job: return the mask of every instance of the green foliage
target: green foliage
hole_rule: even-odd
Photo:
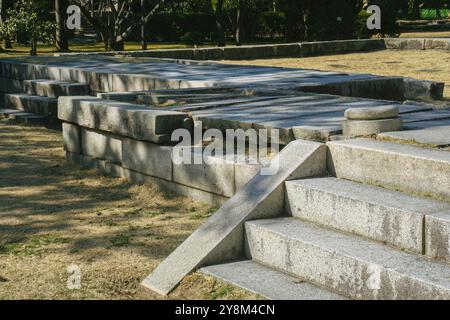
[[[205,40],[205,37],[203,33],[199,32],[188,32],[182,37],[182,41],[187,45],[192,46],[196,45],[200,45],[204,44]]]
[[[450,9],[424,9],[420,10],[420,18],[422,19],[429,20],[446,18],[450,17]]]
[[[37,40],[39,39],[46,44],[50,44],[55,42],[56,23],[47,19],[47,14],[39,8],[33,0],[19,0],[15,2],[13,7],[7,10],[7,20],[0,25],[0,32],[3,39],[7,38],[12,39],[16,33],[24,33],[29,34],[32,40],[32,54],[35,54]]]
[[[361,39],[368,38],[372,35],[373,31],[367,29],[367,21],[370,16],[370,14],[365,10],[361,10],[359,13],[355,22],[355,29],[354,34],[356,38]]]

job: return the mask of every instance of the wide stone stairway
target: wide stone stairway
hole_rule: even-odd
[[[88,85],[77,83],[67,82],[52,80],[23,80],[23,93],[17,93],[5,94],[4,99],[4,108],[0,109],[1,116],[13,119],[20,123],[30,124],[57,125],[58,96],[73,96],[86,95],[90,92]]]
[[[204,267],[201,271],[271,299],[450,299],[450,255],[449,251],[450,217],[450,152],[366,139],[354,139],[342,141],[328,142],[328,169],[330,176],[287,181],[285,185],[285,216],[266,220],[246,221],[245,226],[245,245],[246,257],[241,261]]]

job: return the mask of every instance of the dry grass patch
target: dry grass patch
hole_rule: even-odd
[[[214,211],[210,206],[185,198],[159,192],[151,185],[133,185],[123,180],[104,177],[92,171],[82,170],[66,163],[62,146],[61,133],[42,128],[17,126],[2,120],[0,124],[0,299],[115,299],[160,298],[140,288],[140,282]],[[222,290],[220,285],[208,285],[210,280],[198,275],[189,281],[189,290],[177,289],[174,298],[242,298],[246,294],[236,294],[239,290],[231,287],[220,294],[214,295],[215,291]],[[81,269],[81,290],[71,290],[67,289],[68,273],[67,268],[74,263]]]
[[[222,63],[234,64],[283,67],[288,68],[297,68],[316,69],[326,71],[333,71],[353,73],[368,73],[386,76],[401,76],[412,77],[425,80],[430,80],[442,82],[446,84],[444,93],[446,98],[450,100],[450,72],[450,52],[437,50],[386,50],[366,53],[358,53],[299,58],[265,59],[256,60],[224,61]]]

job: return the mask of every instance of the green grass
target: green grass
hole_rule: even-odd
[[[42,254],[48,246],[60,244],[68,242],[68,239],[60,237],[55,235],[49,234],[42,235],[37,235],[28,240],[24,241],[19,241],[6,243],[0,246],[0,255],[28,256],[34,256]]]
[[[7,57],[26,56],[30,54],[31,46],[15,43],[14,43],[12,49],[3,49],[0,53],[0,57]],[[73,52],[101,52],[105,51],[104,48],[103,43],[99,43],[95,44],[70,44],[69,49]],[[153,44],[148,44],[148,50],[167,49],[176,49],[187,48],[188,46],[184,44],[180,43],[157,43]],[[52,55],[55,53],[55,49],[54,45],[38,44],[38,55],[43,56],[48,55]],[[141,44],[137,42],[125,42],[125,51],[141,50]],[[2,43],[2,49],[4,46]]]

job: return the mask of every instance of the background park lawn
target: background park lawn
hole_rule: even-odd
[[[313,57],[299,58],[269,59],[230,61],[223,61],[224,63],[233,64],[239,64],[265,66],[316,69],[324,71],[333,71],[355,73],[367,73],[385,76],[400,76],[411,77],[419,79],[443,82],[446,84],[444,94],[445,100],[450,101],[450,59],[450,52],[438,50],[386,50],[364,53],[356,53]]]

